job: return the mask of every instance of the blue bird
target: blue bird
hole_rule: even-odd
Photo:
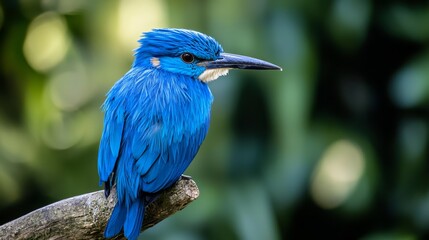
[[[110,193],[110,189],[116,184],[118,199],[104,232],[105,238],[111,238],[123,231],[126,238],[133,240],[138,238],[143,222],[145,207],[161,191],[173,185],[182,175],[197,153],[208,131],[210,119],[210,112],[213,98],[207,83],[227,74],[229,69],[265,69],[282,70],[278,66],[261,60],[239,55],[224,53],[221,45],[211,37],[195,31],[182,29],[156,29],[145,33],[139,41],[140,45],[135,52],[135,59],[130,70],[119,80],[114,85],[108,93],[102,107],[104,111],[104,126],[99,148],[98,161],[98,172],[101,186],[104,182],[106,198]]]

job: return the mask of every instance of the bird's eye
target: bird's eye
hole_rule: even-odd
[[[186,63],[192,63],[194,60],[194,55],[193,55],[189,53],[184,53],[181,55],[181,59]]]

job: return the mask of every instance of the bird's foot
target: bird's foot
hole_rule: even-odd
[[[183,175],[182,173],[181,178],[181,179],[186,180],[191,180],[192,178],[192,177],[188,175]]]
[[[105,183],[105,189],[104,193],[106,200],[110,194],[111,188],[111,187],[110,183],[105,182],[104,185]]]

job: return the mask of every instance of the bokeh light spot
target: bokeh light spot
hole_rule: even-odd
[[[60,74],[54,75],[48,85],[49,91],[52,101],[56,107],[62,110],[72,111],[78,109],[81,105],[85,103],[89,96],[90,88],[86,77],[78,72],[66,72]]]
[[[40,15],[33,20],[28,29],[23,48],[24,55],[31,67],[38,71],[44,72],[50,70],[63,60],[69,47],[69,43],[66,24],[63,18],[55,12],[47,12]]]
[[[360,31],[364,27],[365,27],[368,21],[370,9],[368,1],[354,0],[337,0],[334,5],[334,9],[333,9],[336,20],[340,21],[347,29],[356,31]]]
[[[49,120],[44,123],[42,134],[42,139],[44,143],[47,146],[53,149],[57,149],[62,150],[70,148],[76,144],[82,138],[84,129],[79,126],[79,122],[75,120],[78,117],[67,116],[69,115],[61,113],[52,114]]]
[[[166,7],[163,1],[153,0],[129,0],[125,1],[121,1],[119,8],[119,14],[118,35],[122,44],[123,44],[126,49],[135,48],[138,46],[137,38],[138,40],[143,30],[144,31],[148,31],[153,28],[164,27],[167,25]]]
[[[419,104],[424,102],[428,95],[429,91],[429,69],[429,60],[424,60],[415,62],[410,64],[406,66],[401,70],[394,76],[390,90],[392,98],[398,106],[406,108],[410,107],[414,107]]]
[[[333,143],[324,153],[315,171],[311,186],[311,195],[316,203],[323,208],[330,209],[335,208],[341,205],[353,191],[363,174],[365,166],[365,162],[363,153],[360,147],[353,143],[347,140],[340,140]]]

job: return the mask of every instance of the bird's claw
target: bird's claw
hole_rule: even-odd
[[[192,177],[188,175],[183,175],[182,173],[181,178],[183,180],[191,180],[192,178]]]

